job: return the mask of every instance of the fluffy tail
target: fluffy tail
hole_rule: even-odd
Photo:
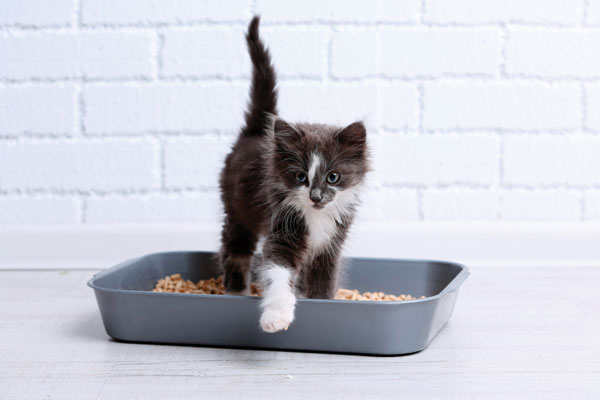
[[[246,124],[242,131],[242,135],[253,136],[261,136],[264,134],[268,118],[266,113],[277,114],[276,106],[277,102],[276,79],[276,75],[273,67],[271,64],[271,57],[269,51],[266,49],[259,36],[259,27],[260,17],[255,16],[250,23],[246,37],[248,49],[252,63],[252,79],[250,93],[250,101],[245,116],[245,120]]]

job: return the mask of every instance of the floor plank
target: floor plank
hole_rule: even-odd
[[[475,268],[460,293],[454,314],[449,323],[425,351],[409,356],[384,358],[344,355],[117,343],[105,334],[92,291],[85,284],[93,271],[0,271],[0,399],[118,399],[211,398],[220,399],[307,398],[390,397],[438,399],[451,398],[597,398],[600,394],[600,297],[597,291],[600,268]]]

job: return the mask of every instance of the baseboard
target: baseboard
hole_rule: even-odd
[[[480,266],[600,266],[600,223],[580,222],[408,222],[404,223],[361,223],[354,226],[344,253],[351,256],[449,260]],[[219,243],[219,229],[218,225],[186,224],[148,224],[126,225],[113,224],[99,225],[87,225],[6,226],[0,227],[0,269],[102,269],[126,259],[153,252],[181,250],[217,250]]]

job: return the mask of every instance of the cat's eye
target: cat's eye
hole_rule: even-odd
[[[296,180],[300,183],[304,183],[307,181],[307,177],[305,173],[303,172],[297,172],[295,175]]]
[[[334,184],[338,182],[340,178],[340,174],[336,172],[332,172],[328,174],[326,179],[329,184]]]

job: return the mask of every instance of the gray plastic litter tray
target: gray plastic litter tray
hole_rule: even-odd
[[[121,341],[328,352],[355,353],[378,355],[398,355],[417,352],[425,348],[443,327],[451,316],[460,286],[470,274],[465,266],[448,262],[355,258],[348,259],[340,286],[361,291],[380,291],[392,294],[404,293],[425,299],[400,302],[382,302],[304,299],[298,299],[295,319],[288,330],[272,334],[263,332],[259,326],[259,297],[246,297],[150,292],[158,279],[174,273],[181,273],[183,278],[195,281],[220,275],[214,253],[202,252],[173,252],[153,254],[126,261],[95,275],[87,284],[94,290],[107,334],[113,338]]]

